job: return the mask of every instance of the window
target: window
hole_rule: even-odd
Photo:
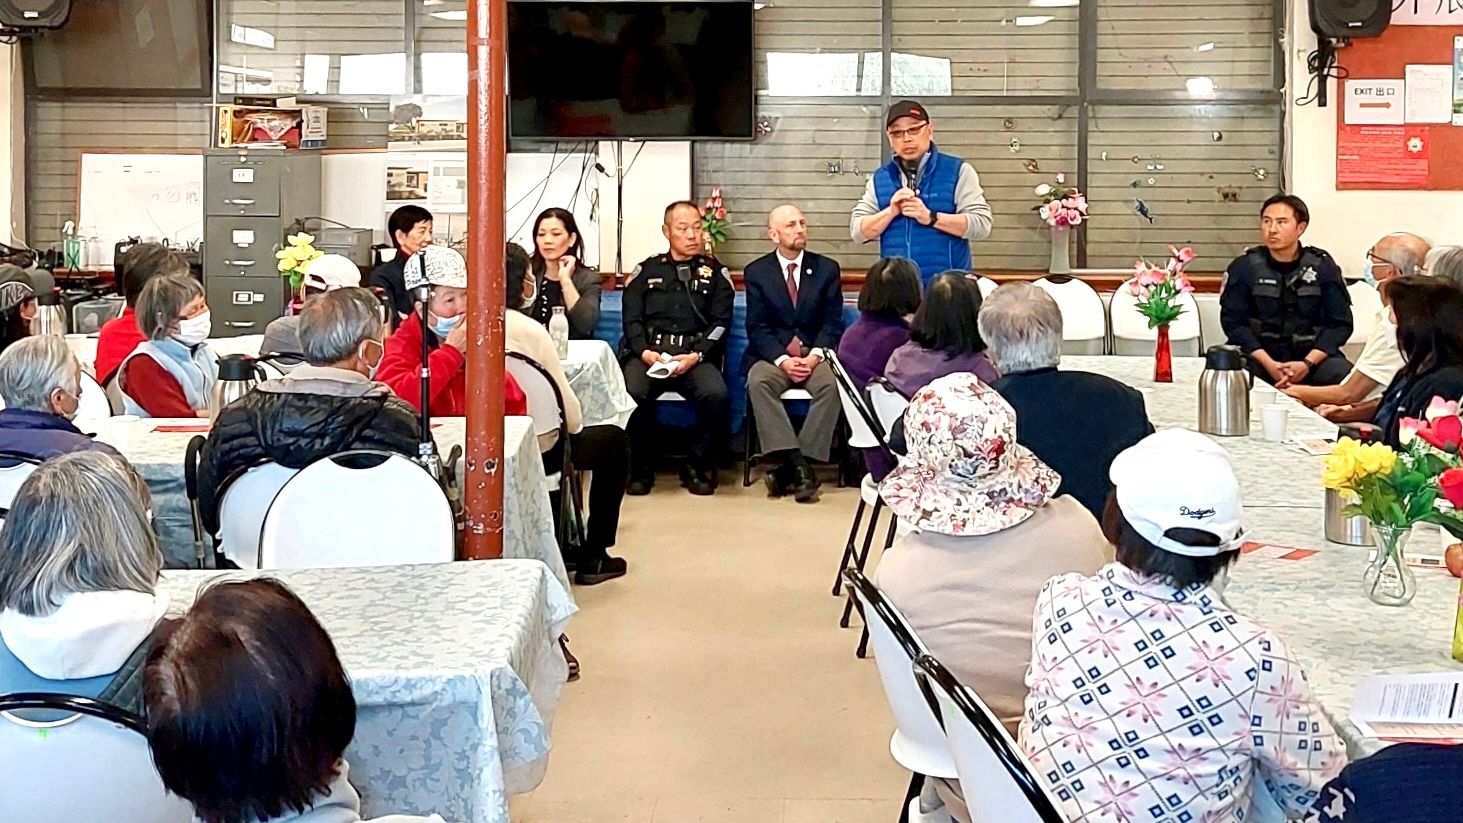
[[[978,269],[1041,271],[1047,266],[1049,233],[1034,212],[1034,187],[1062,171],[1090,197],[1093,218],[1077,232],[1077,265],[1128,270],[1137,256],[1160,257],[1169,244],[1193,245],[1202,256],[1193,270],[1218,271],[1255,238],[1258,205],[1281,186],[1281,85],[1275,0],[1014,0],[970,4],[936,0],[886,0],[887,14],[867,0],[769,0],[757,13],[759,117],[768,133],[748,143],[698,143],[694,150],[697,197],[722,185],[733,217],[733,235],[721,251],[729,265],[740,266],[767,250],[764,221],[767,210],[784,200],[800,204],[809,216],[811,243],[855,272],[877,260],[877,244],[856,243],[848,237],[848,213],[871,171],[887,157],[881,112],[892,100],[915,96],[931,107],[937,144],[976,167],[996,217],[992,237],[972,247]]]
[[[359,95],[377,96],[400,93],[407,81],[403,41],[406,17],[405,0],[219,0],[218,79],[220,94],[254,93],[267,94]]]

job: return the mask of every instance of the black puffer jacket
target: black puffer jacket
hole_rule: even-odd
[[[235,471],[270,461],[297,470],[320,458],[351,449],[377,449],[413,456],[418,450],[418,422],[410,406],[393,395],[383,384],[292,377],[268,381],[221,411],[200,454],[199,499],[204,528],[212,535],[219,531],[220,486]],[[310,369],[296,375],[322,372]]]

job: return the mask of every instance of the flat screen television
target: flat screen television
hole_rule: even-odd
[[[754,4],[749,0],[670,0],[666,2],[514,0],[508,4],[509,129],[513,138],[566,140],[589,139],[750,139],[754,136],[753,29]]]
[[[210,97],[212,80],[211,3],[162,0],[72,0],[71,15],[65,26],[26,41],[24,49],[27,90],[40,96],[143,97]]]

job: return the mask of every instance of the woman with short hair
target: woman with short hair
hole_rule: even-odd
[[[331,638],[305,604],[280,581],[262,578],[214,584],[203,590],[188,613],[167,628],[147,658],[143,681],[149,747],[165,788],[191,803],[200,823],[352,823],[359,820],[360,797],[348,780],[349,765],[342,758],[356,731],[356,701]],[[392,817],[390,821],[441,823],[440,816]]]
[[[211,332],[211,317],[201,282],[186,274],[168,274],[150,279],[137,299],[138,326],[147,338],[123,362],[118,372],[118,383],[126,413],[146,417],[208,417],[212,390],[217,377],[217,358],[206,342]]]
[[[4,400],[4,408],[0,410],[0,450],[24,454],[38,460],[44,460],[74,451],[95,450],[116,454],[113,448],[96,440],[76,427],[73,422],[80,407],[81,385],[81,366],[65,341],[53,335],[41,335],[24,339],[0,352],[0,400]]]
[[[1071,823],[1131,819],[1142,809],[1153,822],[1257,820],[1256,809],[1279,809],[1296,818],[1315,801],[1319,788],[1346,764],[1346,749],[1310,692],[1301,666],[1282,640],[1267,628],[1229,608],[1220,594],[1228,572],[1247,539],[1239,485],[1224,449],[1202,434],[1172,428],[1147,437],[1115,458],[1109,474],[1116,488],[1104,517],[1107,534],[1116,546],[1116,559],[1092,576],[1065,574],[1049,580],[1037,598],[1020,743]]]
[[[883,375],[904,395],[910,396],[939,377],[959,372],[971,372],[988,385],[1001,376],[986,352],[986,346],[977,327],[982,298],[976,281],[962,272],[948,271],[931,280],[913,323],[909,341],[894,351]]]
[[[920,307],[921,293],[919,269],[911,259],[894,257],[879,260],[868,270],[858,297],[859,317],[844,331],[836,350],[840,362],[857,388],[862,389],[873,378],[883,376],[892,353],[908,341],[910,336],[910,322]]]
[[[106,696],[107,701],[136,712],[139,706],[134,678],[146,651],[144,645],[167,610],[168,596],[155,588],[164,559],[150,521],[150,496],[146,485],[122,458],[98,452],[74,452],[41,464],[20,487],[0,532],[0,693],[49,692],[88,697]]]
[[[1400,423],[1402,418],[1422,418],[1431,400],[1438,396],[1451,401],[1463,397],[1463,290],[1437,277],[1412,276],[1395,279],[1387,284],[1386,293],[1397,328],[1397,344],[1404,362],[1381,397],[1373,422],[1382,432],[1386,443],[1400,447]]]
[[[584,243],[573,214],[563,208],[549,208],[538,214],[534,224],[534,248],[531,258],[536,294],[533,302],[523,312],[541,324],[548,324],[555,307],[564,307],[572,339],[592,339],[600,316],[601,279],[599,273],[583,263]]]

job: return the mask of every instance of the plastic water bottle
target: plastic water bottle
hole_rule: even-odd
[[[557,351],[558,356],[561,361],[567,359],[569,344],[569,326],[564,307],[554,307],[552,315],[548,323],[548,329]]]

